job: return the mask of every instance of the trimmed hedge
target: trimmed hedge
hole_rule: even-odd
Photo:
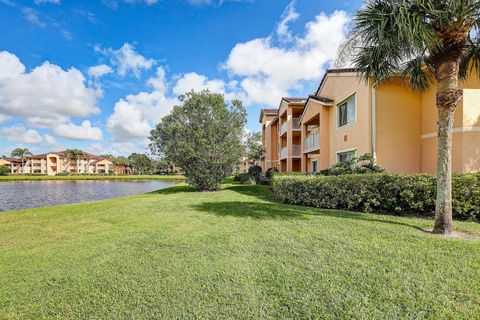
[[[331,209],[398,214],[416,214],[434,217],[436,189],[436,179],[434,175],[428,174],[358,174],[335,176],[293,175],[276,174],[273,178],[272,187],[275,198],[284,203]],[[455,218],[476,220],[480,222],[480,174],[455,174],[453,178],[453,214]]]

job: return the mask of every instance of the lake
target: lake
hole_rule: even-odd
[[[180,182],[145,180],[125,181],[97,180],[93,181],[87,180],[83,181],[62,181],[48,180],[46,181],[28,181],[0,182],[0,211],[40,207],[99,200],[133,195],[145,193],[173,186]]]

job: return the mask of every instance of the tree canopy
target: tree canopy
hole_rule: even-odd
[[[207,90],[200,92],[192,92],[180,97],[182,104],[174,107],[171,113],[162,119],[150,135],[152,153],[159,155],[169,162],[174,163],[183,169],[187,178],[192,185],[203,191],[210,191],[217,190],[225,178],[231,173],[233,166],[237,163],[243,152],[242,141],[243,132],[246,121],[246,112],[240,100],[235,100],[228,104],[225,101],[223,95],[211,93]]]

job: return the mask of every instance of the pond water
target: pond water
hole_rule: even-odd
[[[145,193],[173,186],[180,182],[170,182],[150,180],[120,181],[97,180],[93,181],[83,180],[81,181],[28,181],[0,182],[0,211],[14,210],[19,209],[32,208],[48,206],[99,200]]]

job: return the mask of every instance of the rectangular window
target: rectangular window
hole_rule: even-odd
[[[356,118],[356,116],[355,95],[353,95],[341,104],[338,107],[338,127],[341,127],[354,122]]]
[[[349,161],[353,158],[355,157],[355,150],[353,150],[345,152],[337,153],[337,161],[340,162],[345,162]]]
[[[312,172],[315,173],[317,172],[317,165],[318,161],[317,160],[313,160],[312,163]]]

